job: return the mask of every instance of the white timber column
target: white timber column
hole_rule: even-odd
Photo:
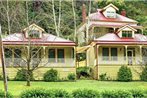
[[[116,28],[114,26],[113,29],[115,33]]]
[[[96,76],[97,76],[96,79],[100,78],[99,77],[99,67],[98,69],[99,65],[98,67],[99,62],[98,58],[99,60],[98,56],[99,58],[99,45],[97,45],[96,48],[96,73],[97,71]]]
[[[46,62],[47,60],[46,59],[46,46],[43,46],[43,62],[47,63]]]
[[[89,64],[89,54],[88,50],[84,50],[86,51],[86,65],[88,68]]]
[[[76,55],[77,48],[74,46],[73,49],[72,53],[73,52],[75,52],[71,54],[75,56],[73,56],[74,64],[75,68],[77,68]],[[71,56],[71,58],[72,58],[72,57]]]
[[[126,58],[125,56],[126,60],[126,66],[128,62],[127,50],[128,46],[126,45],[125,44],[125,48]]]
[[[142,63],[142,45],[139,46],[140,50],[140,60]]]

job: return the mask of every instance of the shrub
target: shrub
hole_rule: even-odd
[[[142,81],[147,81],[147,67],[145,67],[141,73],[140,78]]]
[[[59,89],[61,90],[53,90],[53,92],[54,98],[70,98],[71,96],[67,91],[63,90]]]
[[[118,81],[122,81],[127,82],[132,80],[132,74],[131,69],[126,66],[121,66],[118,73],[117,77]]]
[[[0,89],[0,98],[5,98],[5,96],[4,91],[1,91]],[[13,98],[13,96],[9,93],[7,93],[7,98]]]
[[[53,97],[53,93],[50,91],[49,91],[42,89],[34,89],[30,90],[27,90],[21,93],[20,98],[48,98]]]
[[[131,93],[127,91],[123,91],[119,90],[120,91],[106,91],[102,92],[102,98],[132,98],[132,94]]]
[[[2,80],[3,79],[1,74],[0,76],[0,80]]]
[[[46,73],[45,73],[43,77],[44,81],[49,82],[53,82],[58,80],[58,71],[53,69],[48,70]]]
[[[67,76],[68,80],[75,80],[76,79],[76,75],[73,73],[68,74],[68,78]]]
[[[67,92],[63,90],[52,90],[38,89],[34,89],[30,90],[27,90],[22,93],[21,92],[20,98],[68,98],[72,96]]]
[[[3,80],[3,76],[1,74],[0,76],[0,80]],[[8,82],[10,79],[8,75],[7,78]]]
[[[132,94],[133,98],[144,98],[145,96],[144,92],[141,90],[130,90],[130,91]]]
[[[102,73],[104,74],[99,75],[100,80],[103,81],[111,79],[108,77],[106,73]]]
[[[14,80],[21,81],[26,81],[27,79],[27,70],[26,69],[22,69],[18,71],[14,79]],[[33,80],[34,80],[33,73],[31,71],[30,75],[30,79]]]
[[[78,79],[82,76],[86,78],[91,76],[92,72],[92,69],[89,67],[81,67],[77,68],[77,77]]]
[[[72,92],[72,96],[75,98],[100,98],[100,94],[98,92],[91,90],[83,89],[85,90],[77,90]]]

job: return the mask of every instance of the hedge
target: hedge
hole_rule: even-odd
[[[73,91],[70,93],[64,90],[60,89],[52,89],[50,90],[40,89],[39,88],[37,89],[28,90],[23,92],[22,93],[20,96],[20,98],[147,98],[147,91],[141,90],[119,90],[109,91],[105,90],[107,91],[98,92],[94,90],[82,89],[78,89],[74,91]],[[11,98],[13,97],[8,97]]]
[[[0,98],[5,98],[5,94],[4,91],[0,90]],[[9,93],[7,93],[7,98],[15,98]]]
[[[88,90],[86,89],[82,90],[78,89],[80,90],[76,90],[72,92],[72,96],[75,98],[100,98],[100,94],[97,92],[93,90]]]
[[[27,90],[21,93],[20,98],[68,98],[72,96],[67,92],[63,90],[59,89],[60,90],[52,90],[38,89],[33,89],[31,90]]]

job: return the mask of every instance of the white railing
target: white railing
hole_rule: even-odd
[[[75,60],[72,58],[56,58],[58,59],[52,58],[42,58],[44,59],[38,58],[34,58],[30,60],[30,64],[33,66],[38,66],[38,65],[42,66],[57,67],[63,66],[70,67],[74,67],[75,65]],[[27,60],[19,58],[5,58],[5,65],[8,66],[26,66],[27,64]]]
[[[122,64],[127,65],[125,64],[129,65],[142,64],[147,64],[147,57],[132,57],[128,56],[127,59],[125,56],[123,57],[112,56],[108,57],[109,56],[105,56],[101,57],[97,57],[100,58],[98,60],[98,64],[120,64],[124,65]]]

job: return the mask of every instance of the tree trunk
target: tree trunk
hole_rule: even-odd
[[[30,86],[31,85],[30,82],[30,72],[31,74],[30,69],[30,65],[28,63],[27,68],[27,84],[25,85]]]
[[[28,69],[27,74],[27,84],[25,85],[30,86],[31,85],[30,80],[30,71]]]

